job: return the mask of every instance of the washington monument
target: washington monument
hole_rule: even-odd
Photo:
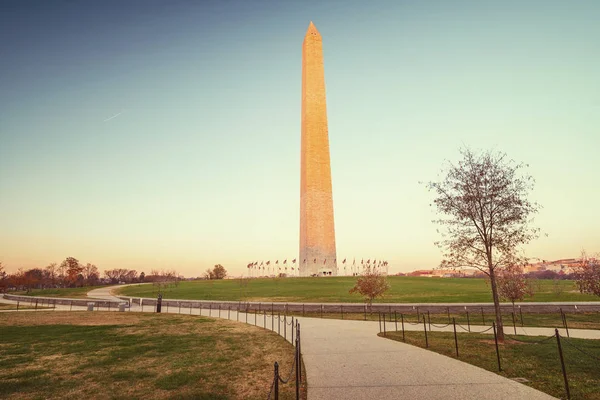
[[[323,271],[327,274],[337,275],[336,250],[329,146],[322,44],[322,38],[314,24],[310,22],[302,47],[302,96],[301,119],[301,178],[300,201],[300,250],[299,267],[301,276],[309,276]]]

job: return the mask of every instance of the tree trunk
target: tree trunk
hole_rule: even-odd
[[[504,335],[502,318],[500,304],[497,289],[495,273],[494,269],[490,268],[489,273],[490,271],[490,279],[496,317],[496,323],[497,337],[500,342],[504,342]]]

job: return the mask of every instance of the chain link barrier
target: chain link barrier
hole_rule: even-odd
[[[570,338],[566,338],[563,336],[560,337],[563,339],[563,343],[565,343],[577,350],[583,354],[595,360],[600,361],[600,357],[597,357],[593,355],[589,354],[585,351],[576,346],[572,343]]]
[[[532,341],[517,339],[515,336],[504,333],[505,337],[516,342],[527,344],[539,344],[544,343],[556,337],[556,335],[552,335],[544,338],[544,339],[536,341]]]

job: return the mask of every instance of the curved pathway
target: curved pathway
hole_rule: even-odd
[[[100,300],[113,301],[122,302],[123,300],[116,297],[111,293],[113,289],[123,287],[127,285],[121,285],[119,286],[107,286],[92,290],[87,293],[87,297]]]
[[[309,400],[334,399],[486,399],[494,400],[508,399],[552,399],[553,397],[514,381],[472,365],[417,347],[375,336],[379,331],[378,322],[345,321],[325,319],[299,318],[302,331],[302,353],[307,372]]]

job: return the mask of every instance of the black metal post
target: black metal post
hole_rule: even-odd
[[[394,317],[395,327],[395,331],[398,331],[397,322],[397,312],[398,311],[394,310]]]
[[[428,341],[427,330],[425,318],[424,317],[423,322],[424,330],[425,334],[426,348],[428,348]]]
[[[456,327],[455,318],[453,318],[453,323],[454,333],[455,343],[456,353],[457,359],[459,356],[459,352],[458,348],[457,335]]]
[[[447,307],[447,311],[448,323],[450,323],[450,318],[449,307]]]
[[[17,312],[19,309],[19,299],[17,302]]]
[[[72,303],[74,302],[70,301],[70,311],[72,311]]]
[[[299,353],[298,340],[298,336],[296,336],[295,349],[295,360],[296,374],[295,378],[296,399],[298,400],[300,399],[299,394],[299,384],[300,384],[299,380],[300,360]]]
[[[36,311],[38,306],[38,301],[36,298],[35,309]]]
[[[229,304],[228,309],[228,319],[230,319],[231,304],[230,306]]]
[[[386,316],[384,312],[383,317],[383,324],[384,332],[384,336],[386,336]]]
[[[302,308],[302,314],[304,317],[305,313],[305,306],[303,303]]]
[[[524,326],[523,315],[521,306],[519,306],[519,310],[521,323],[522,327]]]
[[[381,323],[381,313],[378,313],[379,319],[379,326],[380,334],[382,330]]]
[[[430,312],[428,309],[427,313],[428,319],[429,331],[431,331],[431,323],[430,316]]]
[[[405,337],[404,320],[402,312],[401,314],[402,330],[403,337],[403,341],[405,341]]]
[[[302,361],[301,356],[302,352],[301,351],[301,332],[300,323],[298,323],[297,326],[298,331],[297,332],[298,349],[299,365],[298,371],[299,375],[299,379],[300,383],[302,382],[301,361]]]
[[[278,313],[278,334],[280,334],[280,313]]]
[[[291,333],[291,342],[293,345],[294,341],[294,318],[292,315],[292,319],[291,328],[292,326]]]
[[[564,360],[562,348],[560,340],[560,335],[557,328],[555,328],[555,335],[557,340],[557,344],[560,358],[561,366],[563,374],[564,381],[566,393],[567,395],[567,399],[570,399],[570,393],[567,375]]]
[[[493,330],[494,334],[495,344],[497,356],[497,360],[499,371],[502,371],[500,359],[499,349],[498,344],[496,328],[495,322],[493,322],[492,327],[493,325]]]
[[[274,399],[277,400],[279,399],[279,381],[278,364],[279,363],[275,362],[274,367]]]
[[[512,317],[514,332],[515,336],[517,333],[516,328],[515,315],[514,310],[512,313]]]
[[[321,304],[321,313],[320,317],[323,318],[323,304]]]
[[[161,313],[162,307],[162,295],[163,294],[159,293],[157,298],[156,307],[156,311],[157,313]],[[108,310],[110,311],[110,301],[109,304]]]
[[[468,331],[471,332],[470,329],[470,319],[468,310],[466,311],[467,321],[468,327]]]

